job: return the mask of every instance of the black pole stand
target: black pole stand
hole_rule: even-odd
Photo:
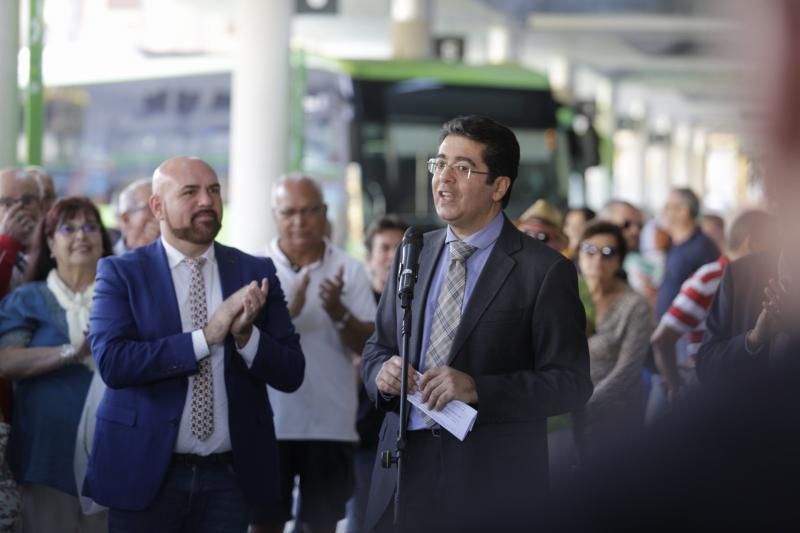
[[[401,332],[402,340],[400,354],[402,362],[399,415],[400,419],[395,451],[385,450],[382,454],[382,467],[389,468],[396,464],[397,468],[397,477],[394,504],[394,528],[397,532],[401,531],[400,506],[403,466],[403,454],[406,444],[407,421],[408,415],[407,389],[409,361],[409,351],[411,328],[411,300],[413,296],[413,291],[400,294],[401,306],[404,310],[401,326]]]

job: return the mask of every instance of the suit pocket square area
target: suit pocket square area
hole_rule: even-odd
[[[137,418],[137,412],[133,409],[125,407],[113,405],[101,402],[101,403],[97,410],[97,417],[106,421],[117,423],[129,426],[134,426]]]

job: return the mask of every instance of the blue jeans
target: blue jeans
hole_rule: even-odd
[[[111,509],[109,515],[109,533],[246,533],[249,519],[249,508],[230,464],[191,465],[185,464],[173,464],[154,502],[144,511],[126,511]]]

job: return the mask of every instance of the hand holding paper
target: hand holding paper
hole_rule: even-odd
[[[477,411],[465,402],[458,400],[452,400],[446,403],[441,410],[432,409],[427,406],[423,400],[423,395],[418,389],[415,393],[407,395],[410,403],[423,413],[432,419],[442,427],[462,441],[472,429],[477,416]],[[421,374],[417,373],[417,378],[420,382],[422,378]]]

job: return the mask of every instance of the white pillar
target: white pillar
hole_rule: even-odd
[[[17,144],[19,129],[18,59],[19,47],[19,0],[1,0],[0,5],[0,168],[17,165]]]
[[[431,7],[430,0],[392,0],[391,9],[391,31],[392,53],[394,59],[424,59],[429,58],[431,50],[431,37],[430,33]]]
[[[270,204],[271,185],[278,176],[286,172],[288,157],[289,116],[289,49],[291,18],[291,1],[238,0],[237,31],[238,45],[232,79],[230,147],[229,206],[223,222],[230,227],[229,235],[233,245],[250,253],[263,253],[265,246],[276,232]]]

